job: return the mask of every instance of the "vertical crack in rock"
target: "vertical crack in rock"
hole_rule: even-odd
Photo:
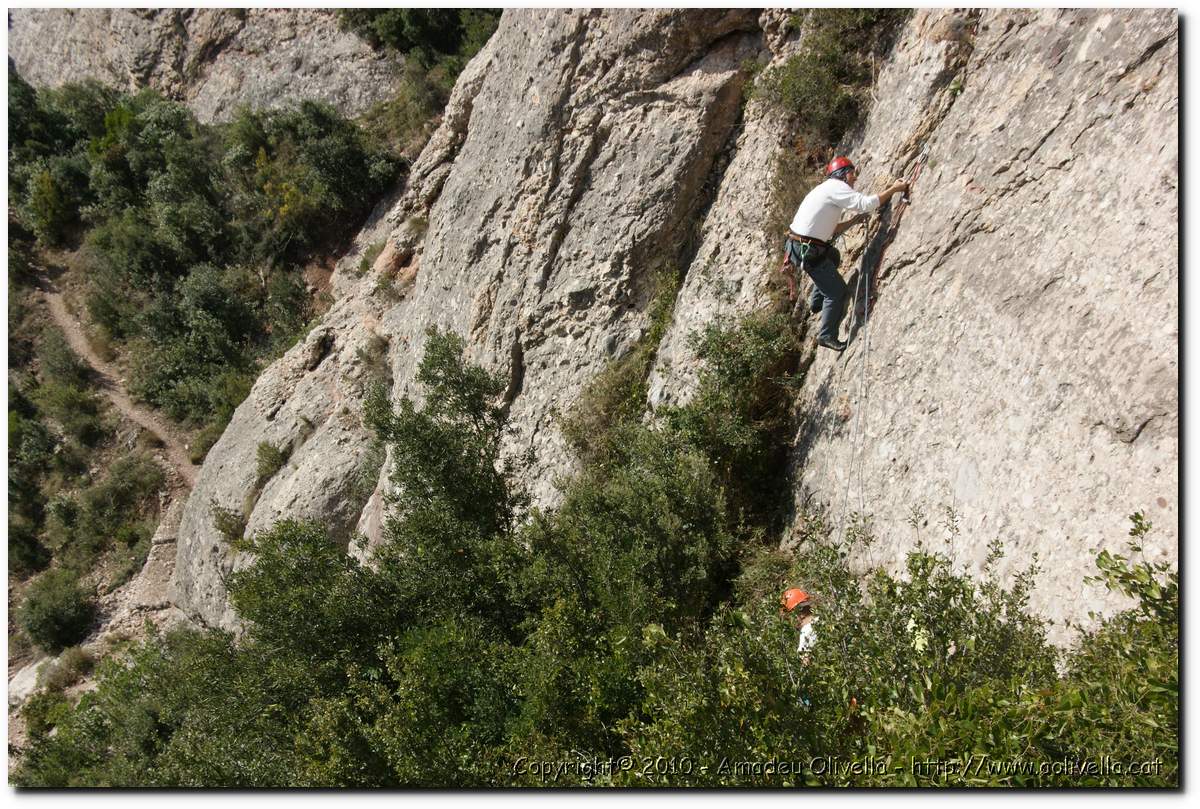
[[[544,263],[536,283],[539,294],[544,291],[557,262],[558,254],[569,227],[572,214],[587,189],[586,177],[601,148],[608,140],[608,131],[606,126],[592,123],[587,145],[582,156],[577,162],[566,185],[568,194],[563,210],[549,236],[549,242]],[[558,187],[559,160],[555,158],[551,172],[551,184],[547,190],[547,196]],[[561,147],[561,136],[559,142]]]
[[[511,342],[509,372],[509,382],[502,396],[501,411],[506,417],[512,404],[520,393],[523,387],[525,371],[524,360],[524,353],[519,330],[514,335]]]

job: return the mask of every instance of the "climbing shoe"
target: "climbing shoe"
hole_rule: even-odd
[[[826,338],[822,337],[817,339],[817,345],[824,347],[840,352],[844,351],[848,344],[833,338]]]

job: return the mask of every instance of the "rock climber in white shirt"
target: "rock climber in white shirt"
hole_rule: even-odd
[[[785,257],[782,269],[788,281],[790,298],[794,300],[796,295],[794,268],[801,268],[813,279],[814,287],[809,303],[811,312],[821,311],[822,315],[817,345],[843,352],[847,344],[838,339],[839,328],[846,310],[847,285],[838,272],[841,256],[830,242],[845,230],[865,220],[870,213],[889,201],[894,194],[908,191],[908,183],[898,180],[878,195],[864,195],[852,189],[858,177],[856,168],[847,157],[834,157],[825,170],[827,179],[809,192],[801,203],[790,226],[785,245]],[[856,211],[859,215],[845,222],[838,222],[843,211]]]

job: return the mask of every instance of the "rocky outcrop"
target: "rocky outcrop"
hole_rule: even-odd
[[[1042,11],[918,12],[901,37],[874,90],[876,102],[862,131],[844,146],[862,167],[861,187],[908,175],[920,150],[927,149],[928,163],[875,279],[877,296],[865,325],[847,325],[852,347],[841,357],[823,350],[812,356],[800,402],[792,472],[796,485],[796,513],[824,509],[838,529],[857,511],[870,516],[877,541],[864,558],[897,566],[919,538],[977,571],[992,539],[1002,539],[1009,553],[1000,573],[1011,576],[1036,554],[1043,565],[1031,606],[1056,622],[1055,639],[1066,639],[1063,623],[1117,606],[1111,593],[1083,585],[1099,547],[1122,549],[1130,513],[1141,509],[1157,525],[1144,554],[1148,560],[1175,559],[1178,539],[1178,154],[1178,27],[1173,11]],[[756,282],[743,269],[758,249],[730,251],[728,244],[752,244],[729,233],[733,212],[710,224],[660,355],[675,370],[656,370],[658,399],[687,394],[689,361],[680,352],[682,334],[730,307],[762,305],[760,296],[723,297],[699,269],[742,289]],[[844,238],[842,272],[854,282],[870,231]],[[751,193],[730,207],[745,209],[763,201]]]
[[[837,529],[854,510],[872,515],[876,537],[868,560],[896,564],[918,538],[938,540],[965,569],[976,569],[993,538],[1006,542],[1012,571],[1038,552],[1044,566],[1033,607],[1059,622],[1116,606],[1106,593],[1081,585],[1097,546],[1120,547],[1126,514],[1140,508],[1157,524],[1146,558],[1175,558],[1177,538],[1177,20],[1171,11],[917,11],[881,69],[869,118],[843,145],[862,166],[862,187],[910,172],[919,153],[928,157],[912,202],[873,276],[877,294],[867,322],[850,327],[851,350],[807,356],[792,463],[796,512],[825,511]],[[497,34],[461,76],[440,128],[413,167],[407,187],[377,211],[333,276],[337,301],[318,328],[264,373],[207,460],[180,523],[175,598],[206,623],[233,625],[221,578],[240,563],[213,523],[214,506],[242,513],[253,532],[284,516],[320,518],[347,540],[356,529],[377,540],[383,520],[383,489],[360,413],[371,379],[390,380],[394,395],[420,396],[412,384],[428,326],[453,329],[466,337],[471,359],[508,376],[513,454],[532,449],[538,461],[525,478],[538,504],[556,503],[555,481],[573,468],[555,420],[605,364],[629,351],[643,334],[653,277],[663,268],[687,269],[650,381],[651,407],[689,396],[697,368],[686,335],[715,318],[762,308],[781,244],[761,224],[790,134],[771,110],[741,101],[750,62],[780,62],[798,46],[781,13],[741,11],[571,11],[506,11]],[[854,278],[866,247],[877,257],[880,238],[875,225],[843,239],[844,275]],[[256,448],[264,441],[289,451],[289,461],[267,481],[257,479]],[[956,532],[945,547],[937,523],[949,513]],[[361,257],[382,241],[387,243],[364,273]]]
[[[571,459],[554,421],[595,374],[637,341],[646,325],[645,308],[656,271],[687,258],[688,235],[708,198],[738,118],[746,63],[762,46],[754,14],[746,11],[665,12],[507,11],[494,38],[460,78],[441,127],[413,168],[409,188],[383,219],[360,236],[356,251],[341,262],[334,285],[341,296],[320,327],[263,375],[208,458],[186,508],[180,533],[177,593],[180,602],[207,622],[230,625],[221,577],[239,563],[213,524],[213,506],[244,511],[251,533],[284,515],[319,518],[338,529],[379,526],[377,493],[362,517],[363,503],[352,498],[370,440],[361,426],[363,352],[386,343],[394,395],[420,395],[411,385],[429,326],[454,330],[468,338],[472,360],[510,376],[512,451],[532,448],[538,459],[527,480],[540,503],[554,502],[554,477],[570,471]],[[256,484],[255,453],[260,440],[293,448],[287,465],[262,486]],[[364,278],[354,278],[360,251],[391,228],[390,244]]]
[[[9,11],[9,55],[21,75],[34,86],[50,86],[93,78],[127,91],[150,86],[188,105],[202,122],[226,121],[240,104],[256,108],[274,108],[308,99],[328,102],[347,115],[358,115],[376,102],[394,97],[398,87],[400,59],[376,52],[351,32],[338,30],[335,11],[310,9],[14,9]]]

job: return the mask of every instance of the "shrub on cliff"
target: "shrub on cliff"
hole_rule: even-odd
[[[55,653],[78,642],[87,634],[95,611],[95,606],[90,596],[79,585],[74,574],[66,570],[56,569],[45,573],[30,586],[18,610],[17,623],[34,642],[47,651]]]
[[[398,8],[394,9],[344,9],[339,12],[339,22],[342,27],[352,30],[374,47],[386,47],[394,49],[419,62],[428,69],[441,60],[459,58],[463,63],[481,49],[496,28],[500,15],[498,9],[440,9]],[[461,63],[454,72],[461,70]]]
[[[871,55],[883,56],[890,46],[896,31],[912,12],[907,9],[812,9],[792,17],[791,25],[802,30],[802,49],[782,65],[761,75],[753,87],[753,95],[798,120],[810,151],[833,146],[858,123],[865,106],[864,97],[873,80]]]
[[[224,180],[231,192],[230,203],[242,261],[282,264],[299,259],[318,246],[343,235],[364,216],[373,202],[391,186],[399,171],[396,160],[369,147],[360,128],[323,103],[303,102],[297,109],[260,112],[242,108],[224,134]]]
[[[118,544],[135,545],[143,535],[147,536],[152,531],[145,521],[152,519],[157,510],[157,495],[164,482],[163,472],[154,460],[142,455],[127,455],[116,458],[103,478],[82,489],[77,495],[59,495],[50,505],[46,531],[46,542],[58,557],[78,574],[86,572],[99,555]]]

